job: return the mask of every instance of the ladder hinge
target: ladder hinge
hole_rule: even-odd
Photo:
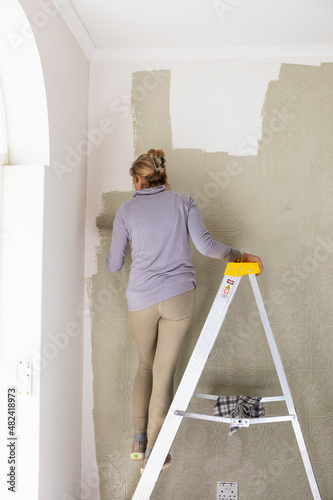
[[[249,427],[250,424],[249,419],[244,419],[242,418],[240,419],[235,418],[231,420],[231,427]]]

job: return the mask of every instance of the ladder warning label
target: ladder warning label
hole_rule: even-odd
[[[227,282],[227,284],[224,289],[221,296],[224,299],[228,299],[229,296],[231,292],[232,288],[233,284],[234,286],[234,281],[230,279],[228,279]]]

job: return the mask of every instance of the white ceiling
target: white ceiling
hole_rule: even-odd
[[[84,38],[89,41],[90,49],[96,50],[125,49],[160,49],[180,47],[186,48],[211,47],[267,46],[274,45],[279,46],[324,45],[333,44],[333,0],[163,0],[70,0],[70,4],[63,2],[59,10],[74,32],[86,32]]]

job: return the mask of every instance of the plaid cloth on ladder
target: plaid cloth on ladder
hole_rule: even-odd
[[[214,415],[217,416],[235,418],[257,418],[265,415],[265,409],[260,397],[253,397],[238,395],[240,396],[219,396],[216,401],[214,408]],[[231,425],[229,436],[238,430],[239,427]]]

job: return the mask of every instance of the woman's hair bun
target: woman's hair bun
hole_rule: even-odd
[[[144,179],[144,187],[152,187],[161,185],[165,185],[167,189],[171,189],[167,181],[166,162],[164,155],[164,151],[162,150],[149,149],[149,151],[145,154],[141,154],[133,163],[130,169],[130,173],[133,178],[140,176]]]
[[[150,155],[155,156],[157,158],[161,158],[165,156],[165,154],[163,150],[160,150],[150,149],[147,154]]]

